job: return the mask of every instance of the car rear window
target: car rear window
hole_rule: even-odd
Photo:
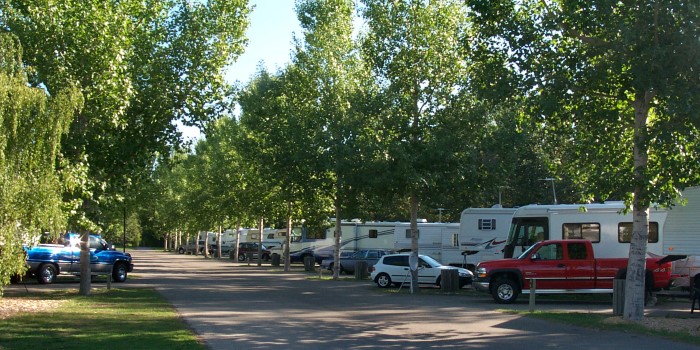
[[[385,265],[400,266],[408,266],[408,256],[403,255],[405,256],[385,256],[383,261]]]

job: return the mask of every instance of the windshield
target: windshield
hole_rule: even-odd
[[[420,259],[424,262],[431,267],[436,268],[434,267],[439,267],[443,264],[441,264],[430,256],[421,256]]]

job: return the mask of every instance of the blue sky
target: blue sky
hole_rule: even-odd
[[[247,32],[248,44],[244,53],[231,66],[227,71],[226,78],[230,83],[238,82],[245,83],[256,73],[259,64],[263,64],[268,71],[274,71],[285,66],[290,60],[294,35],[301,37],[301,29],[298,23],[294,7],[295,0],[250,0],[250,4],[255,6],[251,14],[249,27]],[[201,136],[198,129],[178,126],[186,139],[197,138]]]
[[[289,62],[292,48],[293,36],[301,37],[301,32],[294,8],[295,0],[251,0],[250,4],[255,6],[252,12],[247,36],[249,41],[245,52],[230,68],[226,77],[229,82],[239,81],[245,83],[254,75],[260,62],[263,62],[268,71],[275,71]]]

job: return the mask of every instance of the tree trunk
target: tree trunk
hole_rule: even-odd
[[[90,295],[91,289],[91,271],[90,260],[89,237],[89,232],[84,232],[81,237],[80,252],[80,284],[79,295],[86,296]]]
[[[258,247],[258,253],[257,266],[261,266],[262,258],[262,242],[264,231],[264,219],[265,218],[261,217],[259,223]]]
[[[204,258],[207,259],[210,257],[209,249],[208,234],[210,232],[206,231],[204,233],[204,245],[203,250],[204,254]]]
[[[222,250],[222,242],[221,244],[222,236],[222,225],[220,225],[219,228],[217,240],[217,257],[220,258],[221,258]]]
[[[284,269],[285,273],[290,271],[290,249],[292,229],[291,205],[289,201],[288,206],[287,228],[286,237],[286,244],[284,244],[284,248],[283,253],[285,258]]]
[[[418,256],[419,252],[418,243],[418,238],[419,232],[417,227],[418,205],[418,201],[415,192],[410,193],[410,220],[411,242],[411,257],[409,261],[413,261],[418,262]],[[418,283],[418,268],[414,269],[412,265],[410,268],[411,274],[411,293],[417,293],[420,291]]]
[[[229,254],[231,259],[233,259],[237,260],[238,255],[239,251],[240,237],[241,232],[240,227],[240,220],[236,222],[236,237],[233,250],[233,255]]]
[[[195,235],[194,242],[195,248],[194,255],[197,256],[199,255],[199,234],[201,233],[197,232]]]
[[[336,218],[334,230],[335,234],[334,237],[334,251],[333,258],[334,262],[333,267],[333,279],[336,280],[339,278],[340,270],[340,249],[342,237],[342,231],[341,213],[340,202],[339,198],[341,185],[339,178],[336,182],[336,192],[334,200],[335,212],[335,218]]]
[[[647,126],[650,102],[653,97],[653,92],[648,92],[638,97],[633,103],[635,113],[634,132],[634,172],[633,225],[625,287],[625,301],[623,318],[627,320],[638,321],[642,319],[644,315],[646,257],[648,236],[649,216],[648,184],[646,175],[648,163]]]

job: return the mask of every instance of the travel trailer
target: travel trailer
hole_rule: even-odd
[[[497,205],[490,208],[468,208],[462,211],[459,226],[459,243],[463,256],[462,265],[467,268],[473,271],[475,266],[480,262],[503,258],[503,252],[508,235],[512,219],[517,208],[504,208]]]

